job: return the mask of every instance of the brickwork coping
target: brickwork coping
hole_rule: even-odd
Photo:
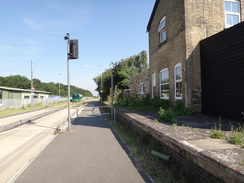
[[[117,119],[137,128],[150,135],[159,141],[170,150],[172,157],[180,161],[186,161],[188,162],[182,162],[189,165],[187,166],[193,169],[198,169],[193,173],[200,172],[198,176],[202,175],[201,170],[206,171],[207,175],[204,179],[212,177],[208,175],[212,175],[221,181],[232,183],[244,183],[244,166],[242,165],[244,161],[244,150],[239,146],[230,144],[223,140],[217,139],[213,139],[209,138],[209,134],[212,131],[208,129],[201,129],[195,130],[192,128],[181,126],[173,126],[169,123],[161,123],[153,121],[151,116],[145,116],[122,109],[117,108],[116,113]],[[219,181],[214,180],[215,183]]]

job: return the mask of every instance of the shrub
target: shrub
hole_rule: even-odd
[[[175,117],[175,114],[173,110],[171,109],[173,108],[169,108],[166,110],[164,110],[161,106],[160,109],[158,113],[159,113],[159,116],[158,121],[163,122],[168,122],[175,123],[176,121],[174,117]]]
[[[188,108],[186,108],[183,102],[177,102],[174,107],[174,110],[177,116],[182,116],[189,115],[189,113],[190,113]]]
[[[173,106],[172,105],[172,104],[170,100],[168,100],[160,99],[159,97],[155,97],[155,98],[151,100],[150,108],[155,111],[156,110],[157,112],[159,108],[160,110],[160,106],[161,107],[165,109],[168,109]]]

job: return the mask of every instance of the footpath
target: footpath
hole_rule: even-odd
[[[127,147],[122,147],[115,134],[103,115],[102,117],[98,108],[93,109],[92,105],[87,105],[77,118],[73,119],[72,124],[72,129],[63,133],[59,133],[58,135],[14,182],[17,183],[50,183],[54,182],[65,183],[76,183],[80,182],[85,183],[99,183],[103,182],[110,183],[135,183],[152,182],[144,173],[137,170],[133,163],[133,159],[127,154],[124,148]],[[94,101],[89,104],[98,105],[100,103]]]

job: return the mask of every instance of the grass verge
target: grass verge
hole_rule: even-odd
[[[26,106],[28,107],[24,107],[17,109],[13,109],[9,108],[4,110],[0,110],[0,116],[3,116],[8,115],[21,113],[26,112],[32,111],[30,107],[31,106]],[[43,109],[49,107],[54,107],[58,108],[59,107],[63,107],[67,106],[67,102],[57,102],[59,103],[54,103],[46,105],[35,105],[33,109],[34,110]]]

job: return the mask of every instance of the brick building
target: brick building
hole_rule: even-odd
[[[201,79],[200,56],[200,41],[242,21],[244,18],[244,0],[183,0],[179,1],[165,0],[156,0],[152,13],[147,26],[147,30],[149,34],[149,91],[151,97],[158,96],[162,99],[168,99],[174,101],[181,101],[194,112],[200,112],[202,107],[201,90]]]
[[[130,81],[130,91],[132,94],[136,94],[144,97],[145,95],[149,93],[149,69],[146,70],[134,76],[131,76]]]

